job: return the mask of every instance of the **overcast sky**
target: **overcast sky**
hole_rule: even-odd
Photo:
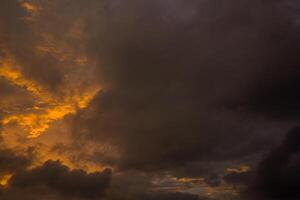
[[[190,200],[296,200],[300,198],[300,131],[298,127],[300,116],[300,3],[295,0],[142,0],[0,0],[0,199],[7,200]]]

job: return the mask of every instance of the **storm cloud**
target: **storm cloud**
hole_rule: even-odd
[[[283,49],[287,48],[297,39],[290,33],[297,28],[295,20],[289,13],[289,6],[282,1],[263,2],[257,1],[230,1],[217,3],[213,1],[173,1],[171,5],[170,1],[137,1],[121,2],[115,1],[99,19],[103,22],[100,27],[90,25],[89,30],[91,34],[90,47],[91,55],[99,61],[99,76],[104,88],[93,101],[87,111],[77,118],[74,130],[81,136],[80,128],[88,129],[87,138],[111,144],[120,150],[122,156],[118,160],[120,168],[157,169],[184,165],[189,162],[200,160],[232,159],[257,153],[273,143],[268,137],[267,132],[261,128],[255,115],[263,116],[265,112],[253,112],[256,108],[251,110],[251,91],[259,91],[262,87],[259,83],[266,85],[264,73],[276,64],[278,69],[290,74],[282,63],[292,57],[296,60],[297,48],[290,49],[295,55],[278,53]],[[245,97],[250,100],[249,105],[243,103]],[[278,80],[274,72],[274,77],[269,78],[274,82]],[[261,103],[252,101],[258,109]],[[280,102],[273,100],[274,105],[280,106]],[[278,60],[283,60],[278,65]],[[264,123],[269,123],[267,118]]]
[[[77,199],[93,199],[103,197],[105,189],[109,187],[111,176],[111,170],[107,169],[102,172],[88,173],[82,170],[72,170],[58,161],[53,161],[49,160],[41,166],[35,168],[30,170],[23,169],[16,172],[10,180],[8,186],[1,191],[0,197],[4,199],[37,199],[42,197],[58,199],[66,198]]]
[[[292,200],[299,199],[299,184],[300,186],[299,177],[300,164],[299,155],[299,138],[300,128],[296,127],[291,130],[287,135],[285,139],[282,144],[268,154],[262,161],[259,165],[257,171],[257,178],[252,184],[251,188],[247,194],[252,194],[249,196],[253,196],[253,199],[279,199]]]
[[[299,16],[300,4],[295,0],[252,1],[229,0],[225,1],[205,0],[92,0],[88,1],[56,0],[49,1],[29,0],[3,0],[0,4],[0,121],[3,148],[0,152],[0,175],[9,173],[10,177],[1,189],[2,198],[10,200],[19,199],[103,199],[107,200],[146,199],[166,200],[238,199],[239,186],[244,185],[251,198],[274,199],[299,199],[296,193],[299,163],[297,145],[299,129],[294,129],[284,140],[286,131],[298,125],[300,113],[298,89],[299,85]],[[31,148],[36,150],[31,155],[19,154]],[[269,150],[280,146],[268,155]],[[287,188],[281,191],[277,187]]]

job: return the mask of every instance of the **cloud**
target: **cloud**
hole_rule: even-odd
[[[140,199],[145,200],[155,199],[162,200],[206,200],[206,198],[201,198],[196,195],[179,192],[167,192],[156,190],[158,191],[153,190],[150,178],[151,177],[139,175],[135,173],[119,174],[112,176],[112,172],[109,168],[101,172],[88,173],[83,170],[73,170],[64,165],[59,161],[50,160],[39,166],[28,169],[20,169],[13,174],[5,187],[0,187],[0,198],[6,200],[13,200],[17,199],[32,200],[43,198],[44,199],[61,200],[65,199],[80,200],[105,199],[114,200],[136,200]],[[1,168],[3,163],[1,162]]]
[[[246,2],[228,1],[216,5],[211,1],[191,1],[187,3],[182,1],[132,1],[113,1],[107,5],[105,10],[88,25],[90,57],[98,61],[98,78],[104,88],[93,101],[90,108],[78,115],[75,121],[74,130],[76,136],[111,145],[118,149],[121,155],[116,164],[121,169],[136,169],[149,170],[164,169],[183,166],[190,162],[205,160],[237,159],[241,157],[261,152],[273,144],[269,138],[271,131],[265,131],[256,116],[254,117],[246,110],[231,111],[230,104],[239,107],[241,98],[248,94],[262,72],[277,62],[278,51],[289,44],[279,42],[290,39],[290,31],[294,29],[294,23],[282,1],[263,2],[257,1]],[[267,141],[266,146],[261,140]],[[269,121],[263,121],[264,126]]]
[[[14,81],[2,73],[0,84],[0,95],[7,97],[0,100],[0,114],[7,123],[4,128],[19,135],[34,128],[36,137],[45,132],[53,136],[29,141],[23,138],[22,143],[17,139],[7,145],[27,148],[28,144],[36,146],[41,142],[60,157],[74,162],[79,161],[87,165],[93,162],[97,167],[110,166],[117,172],[110,187],[111,172],[105,171],[91,174],[83,170],[74,170],[57,161],[49,161],[40,166],[27,169],[28,164],[9,150],[0,152],[0,169],[9,171],[10,167],[17,168],[8,188],[1,190],[3,199],[63,199],[67,198],[82,199],[97,198],[118,199],[202,199],[194,195],[178,193],[167,193],[152,190],[149,181],[136,182],[128,187],[128,180],[134,177],[126,177],[127,182],[116,183],[122,174],[137,170],[142,173],[161,176],[165,173],[178,178],[203,177],[206,182],[213,186],[219,186],[227,163],[239,163],[245,160],[250,163],[257,163],[257,158],[280,140],[285,130],[294,125],[299,113],[297,92],[298,88],[299,17],[297,13],[300,4],[295,1],[249,1],[231,0],[217,2],[206,0],[132,0],[74,1],[66,0],[36,1],[2,0],[0,10],[0,69],[7,65],[14,72],[18,72],[19,79]],[[229,174],[222,178],[229,184],[243,184],[250,175],[246,172]],[[257,181],[260,185],[270,187],[269,177],[261,177]],[[57,133],[53,133],[52,124],[62,120],[65,126],[56,124]],[[40,90],[50,96],[50,101],[46,101]],[[280,147],[284,149],[284,156],[291,154],[287,147]],[[262,171],[274,166],[261,164]],[[69,114],[73,115],[67,123],[63,120]],[[293,167],[283,162],[282,169]],[[14,140],[15,135],[5,134],[9,139]],[[14,129],[17,123],[25,130]],[[61,142],[52,148],[58,137]],[[285,188],[285,178],[279,178]],[[293,157],[292,165],[299,166]],[[67,129],[72,119],[72,130]],[[285,171],[284,177],[292,176]],[[123,195],[128,188],[128,196]],[[73,134],[71,139],[67,135]]]
[[[19,172],[13,176],[10,182],[11,187],[21,189],[34,188],[36,189],[45,187],[58,192],[59,193],[65,195],[94,198],[103,195],[105,189],[109,186],[111,174],[111,170],[107,169],[100,173],[98,172],[89,174],[82,170],[71,170],[66,166],[62,165],[59,161],[48,161],[41,166],[28,171]]]
[[[150,182],[151,177],[142,173],[129,172],[124,174],[115,175],[112,179],[112,183],[110,188],[107,192],[107,199],[112,200],[148,200],[152,199],[163,200],[201,200],[205,200],[208,198],[200,197],[197,195],[182,192],[166,191],[160,190],[160,188],[153,188],[151,181]]]
[[[29,157],[21,155],[17,155],[14,151],[7,149],[0,149],[0,174],[9,174],[22,170],[27,167],[31,164],[31,160]]]
[[[148,193],[150,194],[145,194],[138,197],[136,200],[140,199],[151,200],[149,199],[166,200],[206,200],[206,198],[201,198],[196,195],[189,194],[183,193]]]
[[[18,64],[22,65],[22,69],[29,78],[29,76],[42,83],[50,85],[53,85],[61,83],[61,73],[59,73],[59,63],[53,59],[40,56],[38,56],[34,50],[34,47],[37,43],[39,39],[29,23],[29,22],[25,19],[31,15],[23,9],[21,5],[21,1],[13,0],[5,0],[1,2],[0,29],[1,42],[0,43],[2,50],[6,51],[9,55],[13,55],[16,60]]]
[[[88,173],[83,170],[72,170],[58,161],[49,160],[40,166],[34,167],[32,166],[34,158],[30,151],[18,154],[13,149],[0,149],[0,199],[11,200],[22,199],[26,200],[43,199],[49,199],[61,200],[66,198],[75,200],[92,199],[103,197],[106,189],[110,186],[110,182],[112,174],[111,169],[106,169],[101,172]]]
[[[300,147],[299,143],[300,135],[300,128],[296,127],[289,132],[286,137],[282,144],[275,149],[264,158],[260,164],[257,171],[257,177],[255,181],[250,188],[247,194],[254,199],[264,199],[269,200],[274,199],[283,200],[294,200],[299,199],[299,185],[300,176],[299,178],[300,166]]]
[[[0,78],[12,85],[12,88],[4,88],[4,93],[10,93],[6,90],[17,91],[14,96],[16,100],[7,100],[3,102],[7,116],[4,116],[3,124],[9,125],[15,122],[22,127],[25,131],[29,133],[29,137],[37,137],[48,130],[48,129],[53,122],[63,119],[65,116],[75,114],[78,109],[83,109],[100,89],[96,80],[92,78],[93,64],[86,57],[84,47],[85,42],[83,41],[84,35],[81,25],[81,16],[76,16],[70,12],[76,11],[76,6],[64,13],[60,8],[60,1],[45,2],[29,1],[22,1],[14,0],[10,1],[4,0],[1,4],[0,13],[0,45],[1,49],[0,64]],[[59,13],[64,14],[64,17],[57,19]],[[28,92],[27,96],[22,93]],[[0,106],[1,111],[5,110]],[[64,38],[60,37],[64,34]],[[31,100],[28,96],[32,96]]]
[[[298,103],[300,98],[297,92],[299,88],[299,82],[298,78],[299,72],[298,65],[299,67],[299,60],[297,54],[299,51],[299,43],[300,41],[298,36],[299,30],[299,26],[293,28],[292,32],[287,36],[283,40],[276,51],[278,51],[274,54],[279,56],[274,57],[274,63],[269,65],[262,74],[258,82],[245,98],[243,105],[247,107],[250,111],[263,114],[269,117],[287,120],[294,119],[298,119],[299,115],[299,107]]]
[[[226,174],[223,178],[227,183],[232,184],[238,184],[236,185],[240,184],[247,185],[250,183],[254,176],[254,173],[252,171],[249,171],[245,172],[233,172]]]

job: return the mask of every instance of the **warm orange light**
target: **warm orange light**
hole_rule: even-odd
[[[0,186],[2,186],[2,187],[7,185],[12,176],[12,174],[5,174],[7,175],[0,176]]]
[[[72,94],[63,98],[56,98],[48,93],[45,89],[23,76],[21,72],[11,67],[14,63],[10,59],[0,65],[0,77],[2,77],[8,81],[13,85],[23,88],[33,95],[38,103],[33,107],[29,113],[16,114],[5,116],[1,121],[4,126],[13,122],[14,122],[23,127],[25,131],[29,133],[28,137],[33,138],[37,137],[48,129],[51,123],[55,121],[63,118],[67,115],[76,113],[78,109],[82,109],[86,108],[91,100],[96,94],[99,90],[99,86],[85,91],[78,91],[78,93]],[[38,106],[41,102],[44,106],[42,107]]]
[[[38,11],[38,7],[35,5],[31,3],[27,2],[21,2],[20,4],[22,8],[29,12],[34,13],[32,12],[37,12]]]
[[[9,59],[8,59],[4,61],[6,62],[1,63],[0,66],[0,77],[2,77],[8,81],[13,85],[26,89],[29,93],[38,98],[43,100],[44,101],[49,101],[51,97],[50,98],[48,94],[42,92],[43,89],[37,85],[37,84],[32,81],[29,80],[24,77],[23,76],[21,72],[16,69],[13,69],[11,66],[15,65],[14,64],[13,60]]]
[[[204,178],[190,178],[184,177],[186,178],[173,178],[173,180],[181,183],[186,183],[199,182],[204,181]]]
[[[251,170],[251,167],[246,165],[240,165],[239,168],[227,168],[226,171],[229,172],[240,173],[247,172]]]

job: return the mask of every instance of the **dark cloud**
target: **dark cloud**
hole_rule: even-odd
[[[281,145],[272,151],[260,164],[257,171],[257,176],[256,180],[253,184],[248,193],[252,194],[253,199],[281,200],[295,200],[300,198],[299,190],[300,184],[300,144],[299,146],[300,138],[300,128],[296,127],[289,132],[286,138]]]
[[[298,67],[300,63],[298,56],[299,48],[300,41],[298,36],[299,34],[299,27],[294,27],[285,39],[281,43],[278,48],[274,58],[274,63],[267,68],[264,73],[262,73],[260,80],[252,91],[250,91],[246,101],[243,105],[249,107],[249,110],[252,111],[263,113],[268,116],[277,118],[282,119],[294,119],[299,117],[299,107],[298,103],[300,98],[298,93],[299,87],[299,81],[298,77],[300,72]]]
[[[73,142],[79,147],[91,141],[97,145],[109,146],[116,153],[112,155],[97,149],[93,152],[83,152],[78,159],[92,161],[97,164],[111,165],[119,173],[127,173],[132,170],[162,174],[166,172],[177,177],[203,177],[210,186],[219,186],[223,162],[233,162],[262,154],[279,141],[282,137],[284,130],[294,124],[299,114],[298,76],[299,28],[299,3],[292,1],[229,0],[225,1],[199,0],[129,0],[75,1],[67,0],[35,1],[38,11],[36,19],[22,7],[19,0],[2,0],[0,10],[0,49],[0,62],[12,55],[25,76],[40,84],[59,96],[60,88],[68,81],[67,91],[81,88],[80,81],[101,85],[102,89],[87,108],[74,117],[73,132]],[[196,196],[180,193],[165,193],[151,190],[150,181],[127,183],[134,177],[126,176],[122,182],[118,173],[110,186],[111,173],[108,169],[101,173],[88,173],[82,170],[72,170],[56,161],[48,161],[43,165],[29,170],[25,169],[28,164],[17,156],[4,150],[0,155],[0,168],[9,172],[10,167],[17,168],[8,188],[1,190],[3,199],[72,199],[106,198],[114,200],[125,199],[160,199],[164,200],[189,199],[202,199]],[[298,140],[294,134],[284,144],[261,163],[252,193],[259,198],[263,196],[270,199],[300,198],[295,194],[299,169],[298,150],[289,149],[298,145],[290,142]],[[222,178],[229,184],[244,184],[252,175],[248,173],[230,173]],[[14,96],[16,90],[0,80],[0,95]],[[75,150],[59,144],[51,149],[59,154]],[[96,66],[96,80],[85,74]],[[89,61],[85,64],[79,64],[75,61],[82,56]]]
[[[13,87],[13,86],[10,85],[5,81],[1,78],[0,79],[0,95],[2,96],[6,96],[6,97],[10,95],[14,94],[15,90]]]
[[[157,190],[153,190],[151,181],[149,176],[141,175],[135,173],[117,174],[112,177],[112,173],[110,169],[106,169],[102,172],[88,173],[82,170],[72,170],[58,161],[49,160],[42,165],[31,169],[18,169],[12,177],[7,186],[0,188],[0,198],[6,200],[14,200],[18,199],[31,200],[45,199],[54,200],[61,200],[65,199],[80,200],[105,199],[110,200],[148,200],[152,199],[163,200],[206,200],[206,198],[200,198],[199,196],[185,193],[173,192],[165,192]]]
[[[179,178],[188,178],[197,177],[201,177],[209,172],[215,173],[214,168],[215,168],[213,164],[204,162],[190,162],[186,164],[181,166],[179,166],[177,167],[172,170],[175,175],[176,173],[176,177]]]
[[[221,182],[219,175],[215,174],[211,174],[206,178],[203,180],[209,185],[213,187],[218,186],[222,183]]]
[[[250,171],[246,171],[248,172],[233,172],[225,175],[223,178],[227,183],[232,184],[238,185],[241,184],[246,185],[250,184],[254,176],[254,172]]]
[[[9,149],[0,149],[0,173],[1,175],[6,174],[10,174],[24,169],[30,165],[31,163],[31,158],[27,157],[29,156],[22,155],[18,155],[13,151]]]
[[[116,166],[125,169],[132,168],[152,170],[177,166],[183,166],[187,163],[199,160],[233,159],[263,151],[273,143],[269,138],[269,131],[261,130],[258,120],[246,111],[231,112],[229,105],[249,93],[260,79],[260,74],[277,62],[278,51],[289,46],[283,41],[290,40],[290,32],[294,29],[295,23],[283,1],[251,1],[242,2],[233,0],[217,3],[210,1],[163,1],[127,1],[129,2],[112,1],[102,15],[93,19],[87,29],[90,34],[89,50],[92,58],[97,59],[99,64],[99,79],[104,89],[94,100],[88,110],[77,118],[74,128],[79,136],[85,135],[92,140],[110,144],[119,149],[121,156]]]
[[[176,192],[160,191],[159,188],[154,189],[150,180],[150,176],[131,172],[128,173],[120,174],[113,177],[111,186],[107,193],[108,199],[113,200],[151,200],[149,199],[166,200],[206,200],[207,198],[200,197],[197,195],[190,194],[182,192]]]
[[[63,195],[66,195],[91,198],[95,198],[100,196],[104,194],[105,189],[109,186],[111,175],[111,170],[107,169],[100,173],[98,172],[89,174],[82,170],[71,170],[66,166],[62,165],[59,161],[48,161],[43,165],[28,171],[19,172],[13,176],[10,182],[10,187],[20,189],[26,189],[30,188],[33,191],[45,188],[48,189],[53,190]]]
[[[144,194],[140,196],[137,197],[136,200],[141,199],[150,200],[154,199],[161,200],[206,200],[206,198],[200,198],[199,196],[190,194],[182,193],[150,193],[148,194]]]

